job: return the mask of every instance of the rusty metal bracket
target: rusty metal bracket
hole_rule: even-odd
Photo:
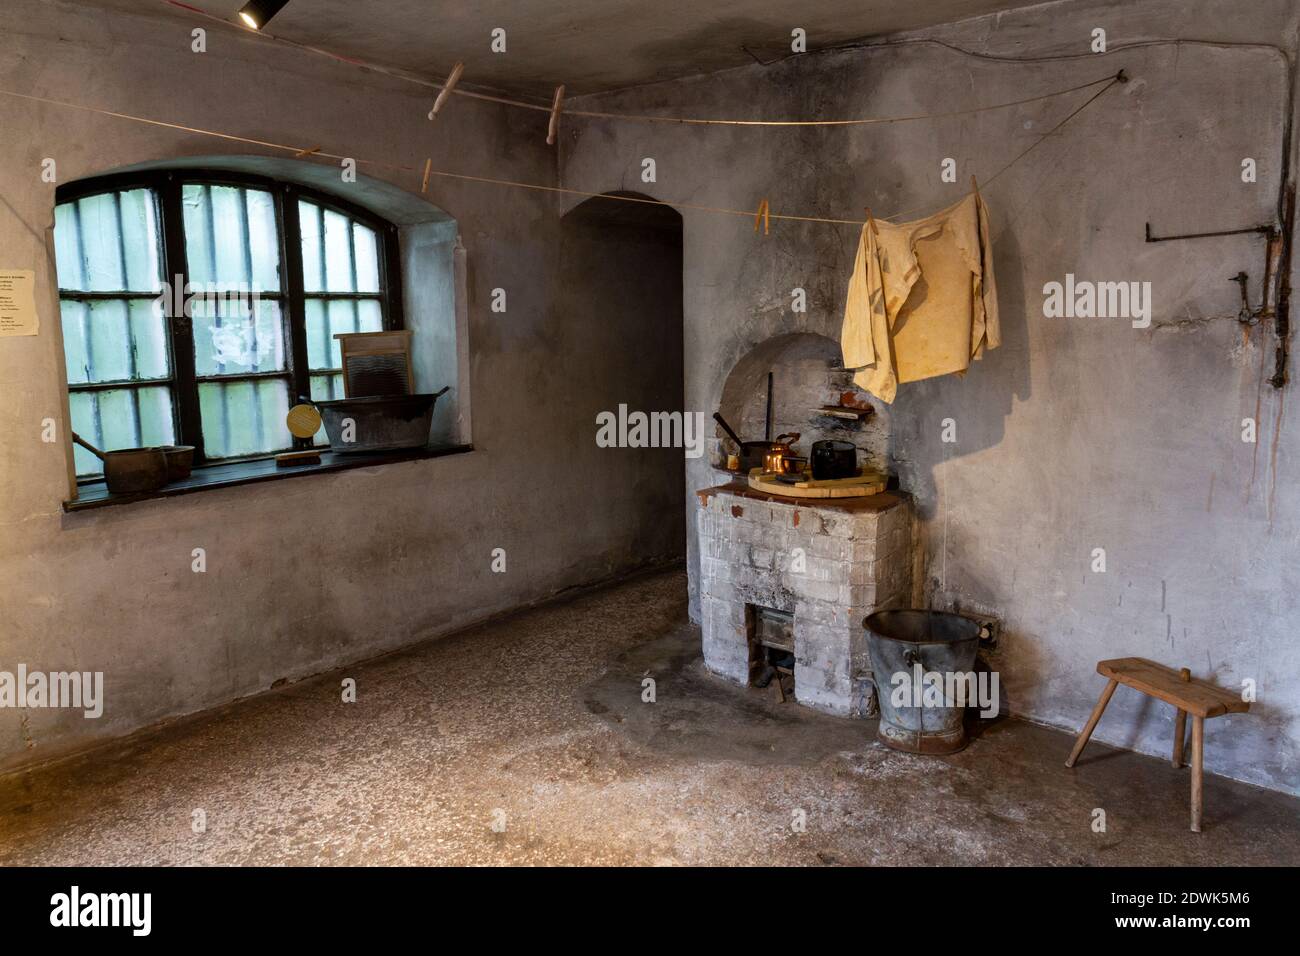
[[[1264,319],[1272,318],[1278,343],[1275,358],[1275,370],[1269,381],[1274,388],[1281,389],[1288,380],[1287,368],[1289,357],[1289,305],[1290,291],[1289,278],[1291,255],[1289,238],[1294,222],[1294,189],[1288,189],[1282,226],[1265,225],[1236,229],[1163,236],[1154,235],[1149,222],[1145,223],[1145,241],[1149,243],[1200,239],[1253,234],[1266,236],[1265,264],[1259,309],[1251,309],[1248,291],[1248,274],[1242,270],[1228,279],[1240,285],[1242,303],[1237,318],[1243,326],[1256,326]],[[1270,291],[1276,283],[1276,308],[1270,308]],[[1275,268],[1277,260],[1281,260],[1279,267]]]
[[[1164,236],[1153,235],[1151,225],[1148,221],[1145,225],[1145,241],[1149,243],[1171,241],[1176,241],[1247,234],[1262,234],[1271,236],[1275,231],[1275,227],[1268,225],[1262,225],[1239,229]]]

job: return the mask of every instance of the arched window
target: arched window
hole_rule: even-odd
[[[325,400],[342,396],[339,333],[403,328],[396,228],[349,203],[295,184],[227,172],[186,170],[117,175],[60,186],[57,195],[55,239],[71,416],[74,430],[101,449],[170,444],[195,445],[195,464],[264,456],[313,443],[291,437],[285,424],[285,412],[302,397]],[[92,478],[102,472],[98,458],[77,447],[77,477]]]

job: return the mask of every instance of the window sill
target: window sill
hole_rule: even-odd
[[[341,454],[322,450],[320,464],[278,468],[273,458],[235,462],[196,468],[189,478],[171,483],[156,491],[133,495],[111,495],[102,481],[80,486],[77,499],[63,502],[64,512],[75,512],[154,499],[175,497],[208,490],[347,470],[442,457],[473,451],[473,445],[453,445],[386,452]]]

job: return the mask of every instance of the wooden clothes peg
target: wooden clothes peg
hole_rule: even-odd
[[[981,198],[976,176],[972,174],[971,177],[971,186],[972,192],[977,198]]]
[[[425,165],[421,189],[421,194],[426,193],[431,172],[431,167],[432,159],[428,158]]]
[[[453,68],[428,115],[430,121],[434,120],[437,115],[446,103],[460,79],[464,69],[463,62],[458,61]]]
[[[769,235],[769,222],[770,210],[769,201],[765,198],[760,201],[755,217],[754,228],[755,233],[758,232],[760,221],[762,222],[764,235]]]
[[[565,89],[564,84],[556,87],[548,128],[548,132],[546,141],[548,145],[554,145],[557,136],[559,119]]]
[[[864,207],[868,223],[874,235],[879,236],[879,231],[873,216],[869,207]]]

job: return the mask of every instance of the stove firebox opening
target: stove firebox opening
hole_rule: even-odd
[[[787,701],[787,691],[793,695],[795,662],[794,617],[792,613],[750,604],[746,606],[746,618],[749,652],[749,685],[763,689],[774,684],[781,702]]]

